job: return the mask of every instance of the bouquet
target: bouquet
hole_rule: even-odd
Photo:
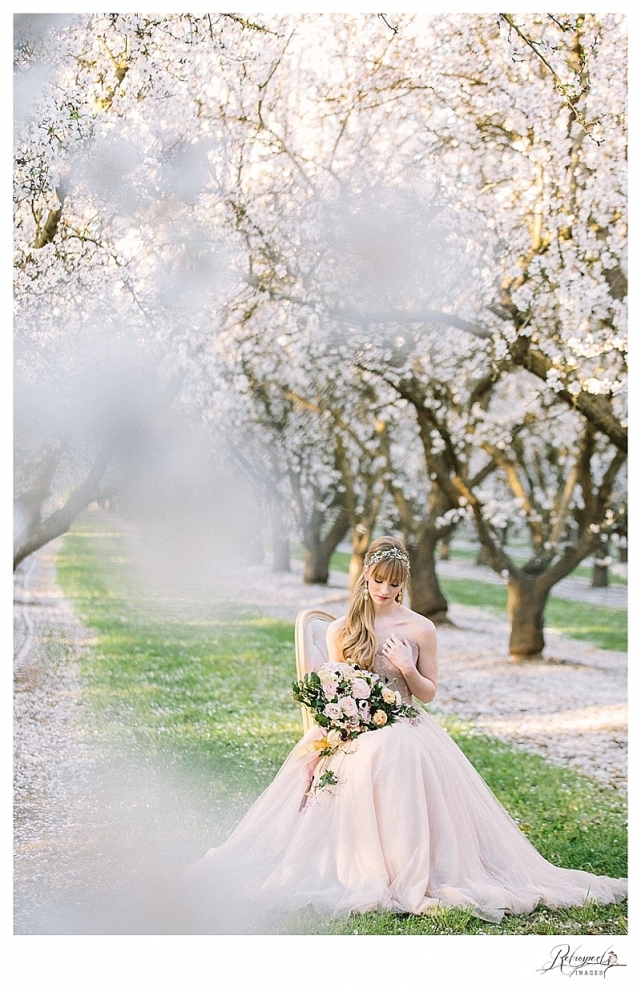
[[[401,693],[391,687],[394,680],[387,681],[374,672],[345,663],[328,663],[322,665],[319,670],[305,674],[302,679],[293,683],[292,692],[294,698],[309,709],[315,722],[325,731],[322,737],[310,745],[304,745],[305,750],[317,750],[322,753],[321,760],[315,771],[306,796],[310,796],[317,790],[339,783],[333,770],[323,770],[328,759],[341,750],[347,751],[346,746],[363,732],[376,730],[391,724],[402,718],[413,721],[419,714],[415,707],[403,703]]]

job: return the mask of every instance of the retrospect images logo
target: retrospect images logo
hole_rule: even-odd
[[[552,949],[549,960],[537,972],[544,973],[555,971],[568,976],[592,975],[604,977],[611,968],[627,966],[619,961],[616,953],[610,947],[600,955],[590,955],[581,953],[581,944],[576,950],[572,950],[569,944],[559,944]]]

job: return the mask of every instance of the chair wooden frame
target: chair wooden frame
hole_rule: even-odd
[[[305,674],[311,670],[306,654],[305,637],[307,624],[312,620],[321,620],[329,623],[336,619],[331,613],[318,609],[307,609],[297,615],[295,623],[295,648],[297,679],[301,679]],[[316,726],[307,708],[301,704],[304,731],[307,732],[311,727]]]

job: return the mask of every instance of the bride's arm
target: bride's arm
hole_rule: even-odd
[[[417,664],[413,663],[411,644],[407,639],[393,635],[387,639],[383,648],[383,653],[399,670],[403,676],[412,695],[421,701],[427,703],[432,701],[436,695],[438,680],[437,645],[436,627],[430,622],[416,632],[414,638],[419,648],[419,656]]]

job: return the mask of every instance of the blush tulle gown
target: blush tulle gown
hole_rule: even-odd
[[[309,730],[288,756],[276,776],[223,845],[208,851],[201,863],[233,880],[234,890],[259,907],[299,910],[307,906],[330,916],[380,909],[412,914],[430,913],[439,907],[463,907],[487,921],[500,922],[505,913],[529,914],[541,903],[553,909],[580,905],[592,900],[602,904],[621,901],[627,894],[627,881],[558,867],[545,860],[533,847],[456,744],[431,716],[421,710],[415,724],[404,721],[360,735],[347,753],[334,755],[325,767],[333,770],[339,781],[330,791],[322,790],[304,804],[303,799],[318,752],[305,752],[305,745],[322,735],[319,727]],[[411,703],[410,691],[399,673],[381,654],[376,656],[373,669],[384,678],[393,679],[405,702]]]

